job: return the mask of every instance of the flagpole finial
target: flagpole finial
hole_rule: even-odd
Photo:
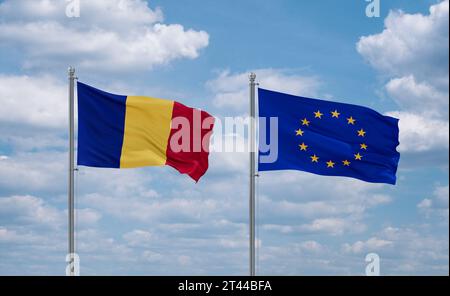
[[[254,82],[256,78],[256,74],[252,72],[249,74],[249,78],[251,82]]]
[[[69,76],[74,76],[75,74],[75,68],[71,66],[69,66],[68,71]]]

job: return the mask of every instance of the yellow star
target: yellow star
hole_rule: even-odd
[[[367,150],[368,146],[364,143],[360,144],[362,150]]]
[[[331,113],[333,118],[339,118],[340,113],[336,110],[332,112]]]
[[[314,112],[315,116],[315,118],[317,118],[321,119],[323,115],[320,111],[319,109],[317,112]]]
[[[362,129],[358,131],[358,136],[363,137],[365,137],[366,133],[367,132]]]
[[[355,160],[362,160],[362,155],[359,153],[358,153],[353,156],[355,156]]]
[[[310,123],[306,118],[302,120],[302,125],[310,126],[309,125]]]
[[[303,130],[299,129],[297,130],[296,131],[296,136],[303,136],[304,132]]]
[[[349,160],[344,160],[343,163],[344,166],[350,166],[351,162],[347,161]]]
[[[335,163],[334,162],[330,160],[331,161],[329,161],[326,163],[328,168],[334,168]]]
[[[301,151],[307,151],[308,145],[304,144],[306,143],[301,143],[303,144],[299,145]]]
[[[314,155],[310,157],[312,160],[312,162],[318,163],[319,157],[314,154]]]
[[[354,125],[356,121],[353,117],[349,117],[351,118],[347,118],[348,124],[350,124]]]

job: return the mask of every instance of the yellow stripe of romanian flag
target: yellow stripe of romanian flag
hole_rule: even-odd
[[[128,96],[126,102],[125,125],[123,143],[120,161],[120,168],[130,168],[148,166],[162,166],[166,164],[166,151],[171,129],[171,123],[174,101],[138,96]]]

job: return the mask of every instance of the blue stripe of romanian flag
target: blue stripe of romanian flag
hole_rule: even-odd
[[[78,129],[78,140],[77,161],[78,165],[83,165],[97,167],[120,168],[120,161],[124,136],[126,108],[127,96],[116,95],[101,91],[78,81],[77,87],[78,93],[78,118],[91,119],[89,120],[79,120]]]

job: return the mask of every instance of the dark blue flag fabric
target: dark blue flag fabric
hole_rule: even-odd
[[[399,144],[399,136],[398,119],[383,115],[371,109],[365,107],[354,105],[294,96],[267,90],[259,89],[258,94],[259,100],[260,134],[258,171],[289,170],[298,170],[321,175],[336,176],[346,176],[369,182],[395,184],[397,168],[400,156],[396,149]],[[270,118],[277,118],[277,124],[270,124]]]

